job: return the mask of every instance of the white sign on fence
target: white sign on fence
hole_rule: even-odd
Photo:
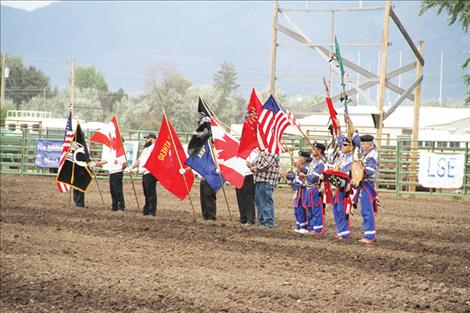
[[[419,170],[418,177],[419,183],[425,187],[431,188],[442,188],[457,189],[462,187],[463,183],[465,160],[465,154],[449,154],[425,152],[420,152],[419,163]]]

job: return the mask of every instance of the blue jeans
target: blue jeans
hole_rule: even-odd
[[[266,182],[256,182],[255,187],[255,198],[259,224],[262,226],[273,228],[275,227],[274,218],[274,207],[273,196],[274,186]]]

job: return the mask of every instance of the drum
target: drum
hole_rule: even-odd
[[[351,173],[352,179],[352,180],[357,187],[363,180],[365,175],[365,172],[364,167],[362,162],[358,160],[354,161],[353,160]]]

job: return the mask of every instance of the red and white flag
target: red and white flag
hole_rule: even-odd
[[[221,174],[227,181],[239,189],[243,186],[245,173],[247,173],[249,170],[244,159],[238,157],[239,142],[225,131],[212,117],[211,120],[211,127],[216,155]]]
[[[258,119],[258,137],[260,150],[264,150],[267,149],[270,153],[279,154],[285,151],[285,149],[281,142],[284,131],[292,123],[287,114],[279,107],[272,94],[263,106],[261,114]]]
[[[101,143],[105,146],[109,148],[109,151],[105,155],[109,165],[119,165],[119,166],[125,162],[124,148],[119,130],[118,124],[116,116],[113,116],[112,121],[104,127],[96,132],[91,136],[91,141]]]
[[[59,161],[59,173],[64,161],[66,156],[70,148],[71,144],[73,140],[72,116],[70,112],[67,122],[65,130],[64,142],[62,148]],[[70,186],[66,184],[59,182],[57,182],[57,186],[59,191],[63,193],[64,192],[68,192],[66,191],[70,190]]]

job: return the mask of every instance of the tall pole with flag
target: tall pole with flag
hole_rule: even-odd
[[[71,65],[71,71],[70,90],[70,100],[69,107],[70,115],[71,125],[73,125],[74,114],[74,90],[75,70],[75,59],[72,57],[70,57]],[[68,198],[69,206],[72,206],[72,190],[70,190],[69,199]],[[73,130],[73,126],[72,127],[72,132]]]
[[[228,201],[224,185],[224,181],[220,172],[220,167],[218,163],[217,158],[214,151],[213,143],[209,137],[208,142],[209,140],[209,146],[211,154],[214,160],[215,164],[217,168],[219,177],[222,184],[221,188],[222,188],[223,193],[226,204],[230,219],[231,222],[233,222],[233,218]],[[207,111],[209,111],[209,110],[205,102],[203,100],[202,102]]]
[[[172,132],[168,122],[168,119],[166,117],[166,113],[164,107],[162,106],[163,113],[163,117],[166,123],[167,128],[170,130],[169,133],[172,143],[172,147],[174,147],[175,148],[175,152],[180,167],[182,170],[183,166],[177,150],[176,152],[176,149],[175,140],[174,140]],[[188,194],[189,200],[192,208],[194,220],[198,219],[197,218],[196,212],[190,194],[190,190],[187,183],[186,176],[182,174],[186,190]]]

